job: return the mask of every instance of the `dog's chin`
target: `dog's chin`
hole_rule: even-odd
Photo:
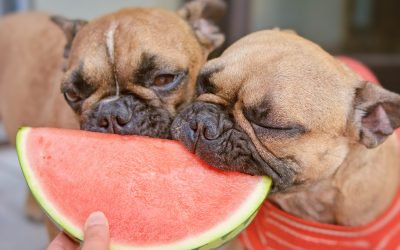
[[[190,150],[209,164],[223,170],[239,171],[251,175],[265,175],[271,177],[273,181],[273,192],[285,190],[292,182],[294,174],[290,167],[284,166],[282,161],[277,159],[272,163],[267,162],[259,153],[250,138],[240,127],[236,125],[232,116],[225,111],[223,107],[215,104],[202,102],[195,102],[182,111],[175,119],[171,127],[171,134],[173,138],[179,140]]]
[[[173,119],[169,112],[162,108],[154,107],[129,96],[124,101],[124,106],[117,104],[113,105],[105,111],[101,111],[104,106],[100,104],[95,105],[89,110],[83,112],[81,116],[80,127],[83,130],[95,132],[120,134],[123,135],[139,135],[160,138],[170,138],[170,127]]]

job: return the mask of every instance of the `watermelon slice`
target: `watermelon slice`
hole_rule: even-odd
[[[233,238],[250,223],[267,195],[271,182],[267,177],[256,177],[234,172],[220,171],[207,165],[175,141],[136,136],[124,136],[81,131],[46,128],[21,128],[17,136],[17,148],[20,164],[27,183],[34,196],[51,219],[68,234],[78,240],[83,240],[83,224],[90,213],[99,210],[105,213],[110,223],[111,249],[213,249]]]

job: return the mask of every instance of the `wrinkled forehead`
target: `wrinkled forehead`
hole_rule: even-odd
[[[128,11],[126,12],[122,12],[117,16],[116,33],[117,37],[122,41],[134,41],[138,47],[158,50],[165,49],[170,51],[189,52],[191,44],[198,44],[189,25],[174,12],[158,9],[137,9],[133,13]]]
[[[231,103],[240,101],[246,107],[267,106],[273,115],[277,116],[304,124],[311,123],[315,125],[328,119],[334,119],[338,122],[343,124],[352,105],[354,90],[359,78],[333,57],[314,44],[304,39],[301,39],[294,35],[273,35],[262,39],[252,39],[236,44],[225,52],[220,58],[207,64],[205,70],[214,68],[219,70],[212,74],[211,80],[215,86],[216,94],[228,99]]]
[[[170,72],[182,71],[187,70],[188,65],[194,64],[202,59],[203,54],[200,46],[186,22],[173,12],[159,9],[151,9],[131,8],[98,19],[91,22],[80,30],[73,42],[69,62],[69,68],[80,68],[84,75],[88,75],[92,78],[92,82],[100,81],[106,79],[110,80],[113,73],[113,66],[115,64],[119,77],[128,79],[135,70],[145,68],[149,65],[156,69],[158,65],[163,65],[163,70]]]
[[[120,11],[93,21],[84,27],[77,35],[73,43],[70,60],[75,61],[85,59],[103,58],[109,56],[110,46],[114,48],[114,56],[122,60],[128,58],[129,62],[125,61],[120,63],[126,63],[135,64],[134,60],[139,60],[143,51],[149,54],[158,54],[165,57],[165,60],[170,60],[175,63],[187,64],[187,62],[180,62],[180,60],[188,59],[183,57],[197,56],[200,50],[200,46],[191,31],[189,25],[174,12],[158,9],[151,9],[133,8]]]
[[[238,94],[237,99],[242,103],[244,107],[251,107],[256,108],[260,106],[269,108],[271,116],[289,120],[302,124],[310,124],[314,126],[320,123],[324,124],[329,120],[337,122],[343,125],[346,123],[347,114],[349,114],[352,105],[354,90],[350,85],[342,84],[340,77],[327,74],[319,74],[319,70],[313,69],[313,73],[308,72],[307,68],[298,69],[297,67],[290,69],[286,67],[292,67],[291,63],[285,66],[283,62],[275,68],[271,67],[269,70],[258,75],[254,74],[250,76],[244,83]]]

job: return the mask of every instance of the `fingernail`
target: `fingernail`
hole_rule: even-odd
[[[91,214],[90,215],[87,220],[85,224],[85,229],[89,227],[100,225],[105,225],[108,223],[107,219],[104,214],[104,213],[100,211],[96,211]]]

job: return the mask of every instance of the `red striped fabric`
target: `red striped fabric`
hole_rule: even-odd
[[[332,249],[349,250],[367,249],[386,250],[400,250],[400,191],[389,209],[375,221],[365,226],[353,227],[348,227],[318,223],[301,219],[284,212],[267,201],[263,206],[254,220],[250,225],[239,237],[242,244],[247,250],[284,250],[288,249],[293,250],[328,250]],[[348,57],[339,57],[344,63],[357,72],[366,80],[377,82],[377,80],[373,73],[366,67],[360,63]],[[400,133],[397,129],[397,134],[400,141]]]

